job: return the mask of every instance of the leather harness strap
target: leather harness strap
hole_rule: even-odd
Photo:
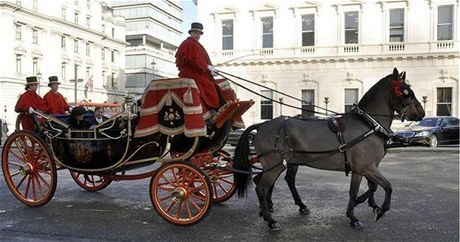
[[[351,170],[351,166],[346,153],[348,146],[348,145],[345,141],[343,134],[344,126],[340,124],[339,123],[337,118],[335,117],[331,117],[333,118],[329,119],[329,123],[332,124],[332,128],[330,125],[330,129],[335,132],[337,136],[340,143],[340,146],[338,147],[338,151],[344,154],[344,159],[345,173],[347,177],[348,175]]]

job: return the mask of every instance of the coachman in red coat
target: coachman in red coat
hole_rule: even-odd
[[[58,80],[57,76],[50,76],[49,78],[49,82],[48,86],[52,89],[44,96],[45,103],[46,102],[49,109],[49,113],[54,114],[63,114],[69,111],[69,106],[62,94],[61,94],[57,91],[60,83]]]
[[[46,103],[36,92],[39,83],[36,76],[32,76],[30,77],[26,77],[26,84],[25,86],[26,92],[21,95],[18,100],[15,107],[15,111],[19,113],[23,112],[27,114],[22,117],[21,121],[23,129],[33,131],[35,130],[32,114],[34,110],[39,110],[44,112],[48,112],[48,107]]]
[[[202,100],[202,102],[208,110],[213,109],[218,109],[221,105],[220,95],[220,90],[218,86],[215,82],[212,76],[213,67],[210,59],[204,47],[198,42],[203,32],[203,25],[200,23],[192,23],[189,31],[190,37],[183,41],[179,47],[176,54],[176,64],[179,70],[179,77],[193,79],[196,83],[199,89]]]

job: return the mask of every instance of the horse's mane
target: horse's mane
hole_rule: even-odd
[[[368,103],[371,99],[375,99],[375,95],[378,93],[388,89],[390,87],[391,83],[391,80],[392,76],[391,74],[385,77],[380,80],[369,89],[361,99],[358,104],[358,105],[364,103]]]

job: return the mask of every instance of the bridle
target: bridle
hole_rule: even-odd
[[[400,79],[394,79],[391,84],[393,92],[396,97],[400,99],[402,106],[399,110],[396,110],[400,117],[402,122],[406,116],[407,112],[406,110],[407,106],[414,104],[414,96],[413,92],[410,88],[410,85],[406,84],[402,78]]]

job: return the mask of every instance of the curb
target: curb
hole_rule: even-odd
[[[392,148],[388,149],[388,153],[393,153],[412,152],[420,152],[439,153],[460,153],[460,150],[458,146],[452,146],[450,147],[408,147],[396,148]]]

